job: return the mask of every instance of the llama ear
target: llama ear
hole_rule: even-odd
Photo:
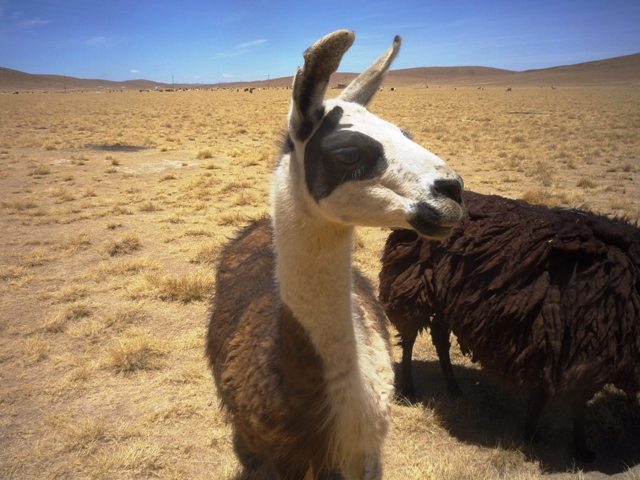
[[[347,30],[339,30],[320,39],[302,54],[305,60],[304,67],[298,68],[293,82],[292,103],[289,118],[289,129],[296,139],[303,140],[309,137],[313,130],[314,126],[322,120],[324,113],[324,98],[331,75],[337,70],[343,56],[353,43],[355,38],[355,33]]]
[[[338,98],[343,100],[356,103],[366,107],[379,88],[391,64],[397,55],[399,51],[402,40],[400,36],[396,36],[391,47],[375,62],[369,68],[354,79]]]

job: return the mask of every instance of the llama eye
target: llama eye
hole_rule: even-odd
[[[361,154],[360,149],[353,147],[348,147],[346,148],[342,148],[334,151],[333,154],[334,158],[339,162],[346,165],[353,165],[357,163],[361,158]]]

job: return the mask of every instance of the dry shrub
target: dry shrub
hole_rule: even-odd
[[[118,331],[124,331],[125,329],[143,322],[149,319],[147,312],[143,309],[141,305],[135,304],[119,308],[113,313],[103,318],[105,326],[112,328]]]
[[[192,227],[183,231],[180,236],[184,237],[185,236],[202,236],[211,237],[215,235],[211,230],[206,229],[202,227]]]
[[[139,211],[144,212],[155,212],[161,210],[157,205],[150,201],[148,201],[139,206]]]
[[[127,288],[130,298],[135,299],[152,296],[165,301],[178,301],[184,303],[202,300],[210,295],[213,287],[214,282],[213,273],[196,272],[191,274],[176,277],[172,276],[164,276],[147,273],[142,278],[132,284]]]
[[[183,216],[177,215],[173,215],[160,220],[163,222],[167,222],[173,224],[180,224],[185,223]]]
[[[96,281],[104,281],[108,276],[117,275],[133,274],[141,272],[145,270],[156,270],[162,267],[159,263],[147,258],[139,258],[137,259],[122,259],[118,261],[101,262],[101,263],[93,269],[93,279]]]
[[[224,213],[217,215],[216,221],[219,225],[228,226],[238,226],[248,221],[250,218],[249,216],[241,212],[237,212]]]
[[[578,187],[583,188],[587,188],[591,189],[597,187],[597,183],[591,178],[586,177],[582,177],[580,178],[579,178],[576,184]]]
[[[120,444],[118,449],[114,453],[109,455],[103,468],[107,471],[112,472],[133,472],[134,478],[141,477],[159,477],[157,472],[165,468],[165,461],[166,455],[159,446],[151,444],[147,441],[140,440],[136,440],[131,444]]]
[[[35,335],[26,338],[22,345],[22,352],[26,362],[29,363],[34,363],[39,362],[47,358],[49,351],[49,344],[41,335]]]
[[[160,182],[162,182],[171,180],[175,180],[179,177],[174,173],[169,173],[167,174],[166,174],[160,178]]]
[[[76,302],[88,296],[92,291],[85,285],[80,285],[72,283],[64,286],[55,294],[55,299],[57,303],[67,303]]]
[[[108,425],[104,417],[85,417],[77,424],[73,425],[69,425],[61,446],[63,450],[68,452],[75,451],[82,451],[86,453],[93,452],[99,443],[104,442],[108,436]]]
[[[197,264],[201,263],[210,264],[214,264],[217,262],[218,256],[222,248],[222,242],[211,242],[213,243],[208,243],[199,247],[195,254],[191,257],[189,261]]]
[[[38,247],[25,254],[21,255],[20,260],[21,265],[28,267],[40,266],[45,263],[49,262],[58,258],[58,256],[52,254],[45,249],[40,247]]]
[[[103,246],[103,250],[107,255],[112,256],[122,255],[131,253],[140,249],[141,245],[139,237],[134,233],[132,233],[125,236],[118,241],[110,241]]]
[[[19,279],[27,274],[27,272],[25,268],[21,266],[13,266],[0,266],[0,281],[14,281]]]
[[[86,248],[91,245],[90,235],[86,233],[80,233],[76,235],[66,239],[60,244],[60,248],[71,252],[75,252],[81,249]]]
[[[201,160],[208,159],[213,157],[213,154],[211,150],[210,149],[206,149],[198,152],[197,157],[197,159]]]
[[[40,176],[47,175],[51,173],[51,170],[47,166],[40,164],[31,169],[27,175],[32,176]]]
[[[97,344],[103,340],[105,332],[105,327],[104,323],[101,319],[93,318],[86,318],[88,319],[83,319],[76,323],[73,323],[67,326],[65,332],[68,336],[74,339],[82,339],[91,344]]]
[[[148,334],[134,332],[131,336],[127,336],[115,339],[112,343],[108,350],[108,366],[118,372],[133,372],[139,370],[154,370],[163,367],[163,358],[166,354],[166,349],[158,339]]]
[[[116,215],[132,215],[134,212],[129,208],[125,207],[121,205],[114,205],[109,212],[110,213]]]
[[[54,317],[46,319],[45,320],[42,326],[42,330],[48,333],[58,333],[64,330],[68,322],[88,317],[92,315],[93,307],[85,303],[74,303],[67,306],[56,315]]]
[[[36,208],[38,205],[34,202],[30,200],[22,199],[13,200],[5,201],[0,202],[0,207],[11,210],[21,211],[24,210]]]

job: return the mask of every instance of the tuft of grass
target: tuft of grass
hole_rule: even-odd
[[[144,212],[155,212],[161,210],[159,207],[152,202],[148,201],[139,206],[139,211]]]
[[[62,449],[67,452],[80,451],[87,454],[96,450],[98,444],[107,440],[108,434],[108,428],[106,420],[102,417],[85,417],[77,424],[69,426],[64,439],[61,445]]]
[[[592,179],[587,177],[582,177],[577,181],[576,185],[581,188],[588,188],[593,189],[591,188],[596,188],[598,184]]]
[[[174,173],[170,173],[166,174],[160,178],[160,182],[168,181],[171,180],[175,180],[178,178],[176,174]]]
[[[86,233],[80,233],[76,235],[66,239],[60,244],[60,248],[68,251],[75,252],[80,249],[85,248],[91,245],[90,236]]]
[[[49,349],[49,345],[43,337],[39,335],[35,335],[25,339],[22,345],[22,351],[26,361],[29,363],[34,363],[39,362],[48,357]]]
[[[188,228],[182,232],[180,236],[184,237],[185,236],[202,236],[211,237],[215,235],[211,230],[206,229],[202,227],[190,227],[192,228]]]
[[[21,255],[20,260],[21,265],[29,267],[40,266],[46,263],[58,258],[57,256],[53,255],[45,249],[38,247],[27,253]]]
[[[211,264],[215,264],[222,248],[221,242],[213,242],[200,246],[196,252],[189,260],[192,263],[201,264],[199,263]]]
[[[82,299],[87,297],[91,292],[87,286],[83,285],[79,285],[74,283],[70,283],[59,290],[55,296],[57,303],[69,303],[76,302]]]
[[[160,264],[147,258],[139,258],[137,259],[124,259],[117,261],[102,262],[93,269],[93,277],[95,281],[99,282],[104,280],[108,277],[113,275],[117,276],[122,275],[139,273],[145,270],[156,270],[162,267]]]
[[[217,220],[220,225],[227,226],[231,225],[232,226],[236,226],[245,222],[250,218],[246,214],[239,212],[231,212],[227,213],[221,214],[217,216]]]
[[[113,313],[103,318],[105,326],[113,328],[118,331],[123,331],[127,328],[134,326],[143,322],[149,318],[147,312],[140,305],[135,304],[119,308]]]
[[[34,202],[30,200],[18,199],[16,200],[4,201],[0,202],[0,207],[7,209],[19,211],[31,209],[36,208],[38,205]]]
[[[128,373],[140,370],[154,370],[162,367],[163,363],[163,358],[166,354],[166,350],[159,340],[147,334],[135,334],[132,336],[119,338],[114,341],[108,349],[108,365],[118,373],[124,372]]]
[[[128,254],[140,249],[141,245],[139,237],[136,234],[132,233],[127,235],[118,241],[110,241],[103,246],[103,250],[106,254],[110,256],[114,256]]]
[[[134,212],[129,208],[120,205],[116,205],[114,206],[113,206],[109,212],[109,213],[117,215],[132,215]]]
[[[51,173],[51,170],[47,166],[40,164],[35,167],[31,169],[27,175],[30,176],[40,176],[47,175]]]
[[[198,152],[197,157],[197,159],[201,160],[208,159],[213,157],[213,154],[211,150],[210,149],[206,149]]]
[[[165,301],[176,301],[184,303],[189,303],[193,301],[200,301],[208,297],[211,293],[214,282],[214,278],[212,273],[197,272],[181,276],[165,276],[149,273],[145,274],[143,278],[139,279],[131,284],[128,289],[128,293],[132,299],[136,299],[144,297],[155,297]]]
[[[42,326],[42,330],[48,333],[60,333],[64,330],[68,322],[88,317],[92,315],[93,309],[91,306],[85,303],[74,303],[61,310],[58,314],[51,318],[45,320]]]

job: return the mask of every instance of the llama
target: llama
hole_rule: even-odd
[[[207,336],[206,351],[223,407],[228,412],[234,431],[234,450],[246,472],[267,470],[280,479],[317,479],[339,474],[347,480],[382,478],[381,448],[389,426],[393,381],[387,322],[370,284],[351,265],[352,234],[355,225],[411,228],[430,238],[443,238],[463,214],[461,178],[440,159],[409,139],[398,127],[379,118],[366,109],[400,48],[401,38],[396,36],[391,47],[335,99],[324,100],[330,79],[356,35],[343,29],[323,37],[304,53],[304,64],[294,76],[287,134],[274,176],[272,217],[255,221],[241,232],[222,252],[216,278],[216,291]]]
[[[380,299],[389,318],[399,331],[403,350],[401,387],[409,393],[413,388],[411,377],[411,352],[417,333],[425,327],[430,329],[450,393],[459,394],[449,359],[449,329],[455,334],[462,350],[483,367],[514,384],[533,388],[525,425],[525,438],[533,438],[538,418],[549,397],[560,392],[571,397],[575,448],[578,459],[589,461],[594,458],[584,439],[584,414],[587,401],[607,384],[612,384],[626,393],[630,407],[637,405],[640,388],[640,228],[627,222],[582,211],[533,205],[495,195],[489,196],[466,191],[463,197],[469,213],[442,243],[426,240],[407,230],[396,230],[388,237],[383,256],[383,268],[380,274]]]

